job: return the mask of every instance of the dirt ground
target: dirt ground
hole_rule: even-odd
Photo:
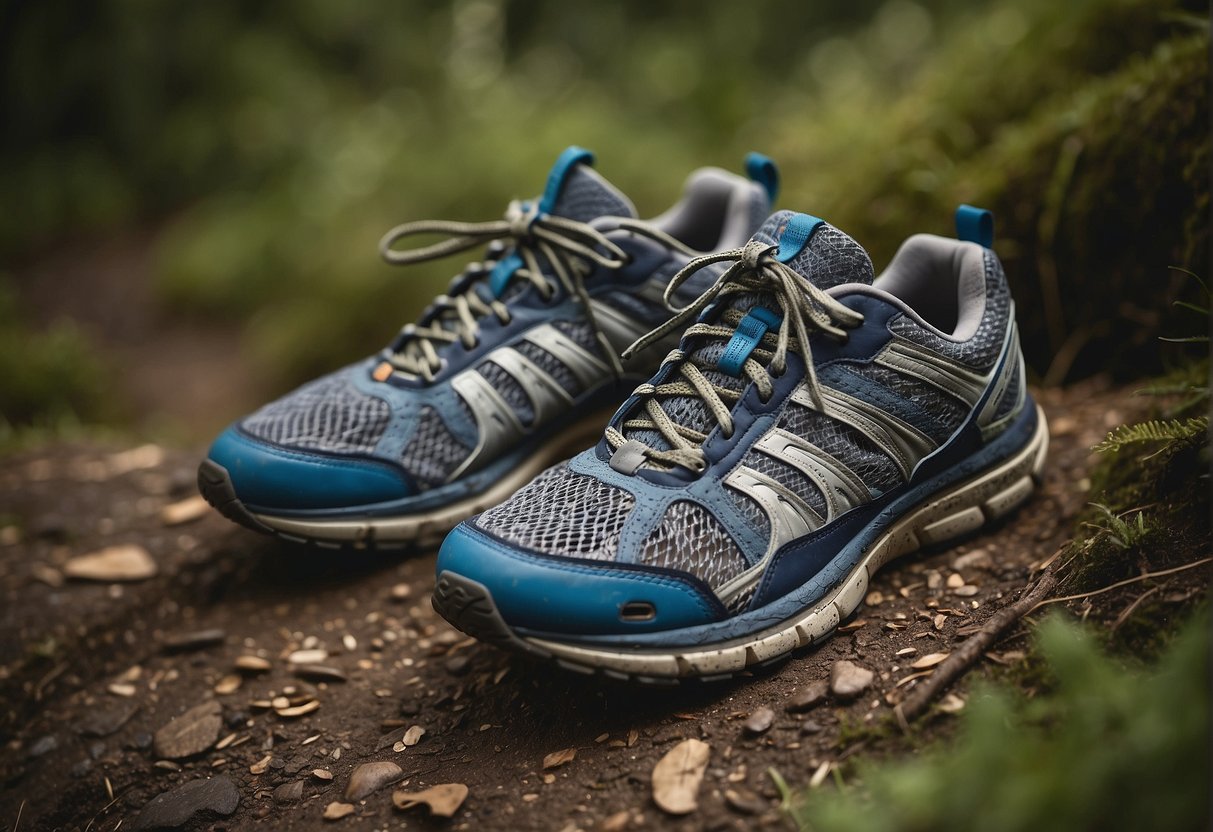
[[[864,745],[846,742],[862,726],[886,718],[894,703],[932,670],[910,666],[923,657],[951,650],[973,626],[1015,597],[1029,576],[1071,534],[1074,517],[1087,500],[1088,447],[1139,409],[1128,391],[1097,382],[1040,394],[1054,433],[1046,483],[1011,521],[952,547],[897,561],[875,577],[865,607],[822,647],[800,651],[781,665],[733,682],[654,688],[610,682],[515,658],[462,637],[431,611],[434,552],[401,555],[315,550],[265,539],[191,503],[199,449],[56,446],[7,458],[0,466],[0,585],[5,610],[0,633],[0,829],[116,830],[165,825],[187,829],[740,829],[784,826],[770,767],[798,786]],[[652,800],[650,777],[655,763],[682,738],[700,738],[712,749],[696,810],[678,818],[665,813]],[[120,544],[137,544],[151,553],[155,575],[121,583],[72,578],[71,558]],[[795,697],[845,659],[876,673],[871,687],[849,704],[830,698],[804,712],[788,710]],[[431,818],[425,808],[394,809],[393,790],[416,791],[441,783],[465,784],[470,793],[452,819]],[[388,760],[400,768],[394,779],[361,799],[344,798],[357,765]],[[171,720],[209,701],[213,710],[162,731]],[[353,812],[336,821],[322,818],[330,803],[351,803]],[[573,759],[545,770],[545,756],[575,748]],[[1012,644],[987,655],[990,662],[1013,661]],[[953,691],[957,709],[980,668]],[[930,723],[928,733],[950,730],[947,716]],[[209,778],[209,785],[172,792],[184,783]],[[763,707],[773,710],[773,724],[762,730]]]

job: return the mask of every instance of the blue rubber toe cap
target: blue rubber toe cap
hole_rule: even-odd
[[[273,511],[313,510],[350,508],[403,499],[417,493],[404,472],[387,463],[365,458],[341,457],[285,448],[261,442],[232,426],[222,433],[211,447],[208,458],[227,470],[237,497],[249,508]]]
[[[714,594],[693,578],[646,567],[567,559],[526,552],[485,534],[466,521],[454,529],[441,545],[436,567],[438,576],[450,572],[478,582],[488,589],[499,612],[509,626],[533,633],[569,636],[641,633],[676,629],[719,621],[728,614]],[[627,604],[629,611],[651,605],[653,617],[642,620],[626,620],[620,616]]]

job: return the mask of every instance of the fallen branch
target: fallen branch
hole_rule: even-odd
[[[1035,608],[1055,588],[1057,581],[1056,571],[1050,568],[1015,602],[998,611],[972,636],[966,640],[937,667],[935,673],[918,687],[901,703],[894,710],[897,719],[904,730],[908,729],[908,723],[922,713],[933,699],[955,681],[993,645],[1001,633]]]
[[[1065,602],[1092,597],[1128,585],[1153,578],[1162,577],[1197,567],[1212,562],[1213,557],[1209,557],[1191,563],[1165,570],[1145,573],[1092,591],[1042,600],[1037,605],[1038,607],[1049,604]]]

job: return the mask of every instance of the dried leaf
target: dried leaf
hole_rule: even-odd
[[[697,739],[691,738],[681,742],[664,755],[654,768],[652,774],[652,788],[654,801],[665,812],[676,815],[688,814],[697,808],[698,793],[711,752],[709,745]]]
[[[948,657],[949,653],[932,653],[923,656],[914,661],[910,666],[915,669],[924,669],[936,666],[944,661]]]
[[[547,754],[544,758],[542,768],[547,769],[556,768],[565,764],[573,760],[576,756],[576,748],[568,748]]]
[[[424,804],[428,806],[431,814],[438,817],[453,817],[468,796],[468,787],[462,783],[438,784],[426,790],[415,792],[396,791],[393,795],[393,803],[398,809],[405,810]]]

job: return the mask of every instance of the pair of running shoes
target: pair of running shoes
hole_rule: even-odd
[[[200,491],[225,516],[258,531],[324,546],[440,545],[433,605],[455,627],[477,638],[582,671],[650,682],[730,676],[824,639],[863,602],[871,575],[893,558],[969,533],[1007,514],[1031,495],[1048,451],[1046,419],[1028,394],[1007,279],[994,251],[991,215],[966,205],[956,211],[957,240],[922,233],[909,238],[879,277],[864,247],[814,215],[772,210],[780,181],[775,164],[757,153],[746,158],[746,177],[709,167],[690,174],[681,201],[653,220],[640,220],[631,202],[593,169],[593,155],[574,146],[558,157],[540,197],[511,203],[503,220],[484,223],[416,222],[391,230],[380,246],[389,263],[408,264],[475,249],[484,253],[381,353],[316,380],[233,424],[217,439],[199,470]],[[438,234],[449,239],[421,247],[401,247],[407,237]]]

